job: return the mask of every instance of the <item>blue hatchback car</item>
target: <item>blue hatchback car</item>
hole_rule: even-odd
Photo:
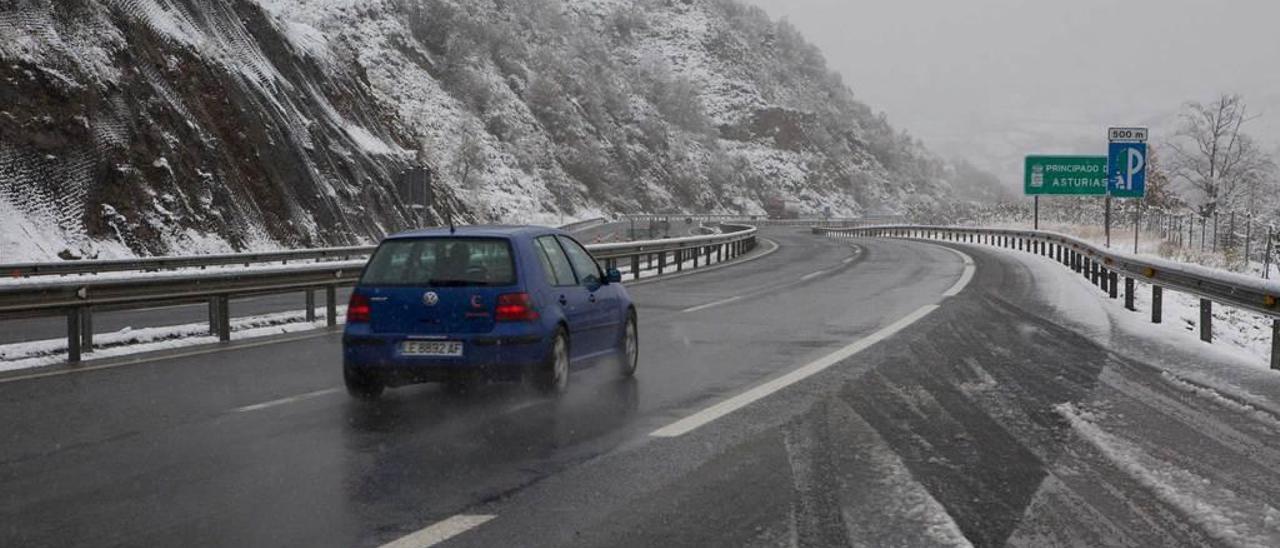
[[[374,252],[350,298],[343,341],[344,377],[349,393],[364,400],[378,397],[386,387],[423,382],[443,382],[462,387],[482,379],[515,380],[530,378],[544,391],[555,393],[566,391],[570,370],[604,357],[617,357],[624,375],[633,375],[638,362],[638,334],[635,308],[615,269],[604,273],[588,251],[568,234],[552,228],[527,226],[481,226],[411,231],[387,237]]]

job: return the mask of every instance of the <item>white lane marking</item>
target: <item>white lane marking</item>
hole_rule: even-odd
[[[826,269],[808,274],[800,278],[801,281],[807,281],[815,278],[827,273]]]
[[[681,310],[681,313],[689,313],[698,311],[734,302],[742,299],[744,296],[735,296],[732,297],[688,308]]]
[[[650,433],[654,437],[678,437],[744,407],[776,392],[822,371],[899,332],[940,307],[936,304],[929,304],[922,307],[905,317],[879,330],[828,355],[772,380],[766,382],[737,395]]]
[[[680,313],[690,313],[727,304],[741,300],[747,297],[747,295],[739,295],[720,300],[695,306],[681,310]],[[808,281],[831,271],[829,269],[808,274],[800,278],[800,282]],[[853,262],[854,257],[850,257],[842,261],[846,264]],[[748,294],[758,293],[759,290],[748,291]],[[854,255],[857,255],[858,250],[854,248]]]
[[[946,247],[961,257],[964,263],[964,270],[959,280],[949,289],[943,293],[943,297],[953,297],[957,295],[969,284],[973,277],[976,269],[974,261],[968,254],[952,248]]]
[[[436,545],[458,535],[481,525],[497,517],[496,515],[464,515],[460,514],[436,523],[416,532],[386,544],[380,548],[424,548]]]
[[[342,392],[342,388],[329,388],[315,391],[294,396],[261,403],[239,407],[232,410],[233,413],[241,413],[254,411],[301,401],[331,394]]]

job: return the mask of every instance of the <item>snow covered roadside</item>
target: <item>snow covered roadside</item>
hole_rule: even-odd
[[[116,332],[95,334],[94,351],[83,355],[83,364],[101,359],[154,351],[218,343],[217,337],[210,335],[208,323],[200,322],[179,325],[136,329],[126,328]],[[306,322],[304,311],[284,312],[231,319],[232,340],[236,341],[323,328],[327,325],[324,310],[317,311],[317,321]],[[43,367],[62,363],[66,361],[67,343],[65,338],[0,345],[0,372]],[[337,323],[345,323],[345,304],[337,307]]]
[[[1114,470],[1141,486],[1143,491],[1171,509],[1214,542],[1229,546],[1277,546],[1280,540],[1280,507],[1265,488],[1250,490],[1251,482],[1272,482],[1270,475],[1255,470],[1273,470],[1280,457],[1275,444],[1280,435],[1280,372],[1270,370],[1259,349],[1219,332],[1214,344],[1200,342],[1198,326],[1187,325],[1198,320],[1198,305],[1176,298],[1173,291],[1165,291],[1164,323],[1150,323],[1149,287],[1138,287],[1137,312],[1125,310],[1123,298],[1112,299],[1081,276],[1048,258],[1020,251],[998,250],[1026,267],[1038,296],[1051,310],[1049,317],[1089,337],[1115,355],[1104,359],[1096,387],[1082,400],[1054,405],[1054,410],[1079,440],[1058,460],[1059,475],[1078,474],[1080,470]],[[1143,494],[1113,491],[1126,483],[1095,475],[1072,484],[1076,496],[1142,501]],[[1133,368],[1125,357],[1144,364]]]
[[[1133,355],[1164,370],[1166,380],[1184,389],[1187,383],[1280,416],[1280,372],[1270,370],[1270,320],[1259,315],[1214,304],[1214,342],[1210,345],[1199,340],[1199,300],[1170,290],[1164,291],[1162,324],[1150,322],[1150,287],[1139,282],[1135,295],[1137,312],[1125,310],[1123,285],[1118,298],[1113,300],[1084,278],[1049,258],[1018,251],[1001,250],[1025,264],[1035,279],[1037,291],[1056,311],[1064,324],[1072,325],[1101,344],[1121,354]]]
[[[1213,303],[1213,337],[1215,345],[1224,345],[1244,352],[1266,365],[1270,360],[1272,341],[1272,319],[1262,315]],[[1156,236],[1144,233],[1140,239],[1138,255],[1187,264],[1191,268],[1219,272],[1225,277],[1239,277],[1240,273],[1221,268],[1225,260],[1219,255],[1182,249],[1172,255],[1162,240]],[[1195,296],[1166,289],[1163,294],[1164,327],[1176,327],[1185,333],[1192,334],[1198,344],[1200,299]],[[1099,227],[1042,223],[1042,229],[1080,238],[1101,247],[1106,240]],[[1152,286],[1138,281],[1135,293],[1136,307],[1145,313],[1131,315],[1149,318]],[[1133,251],[1132,230],[1126,233],[1122,231],[1113,233],[1113,249],[1124,254]],[[1026,225],[1018,222],[992,226],[996,228],[1031,229]],[[1254,279],[1261,278],[1261,265],[1254,263],[1249,274]],[[1122,307],[1124,293],[1122,285],[1119,301]],[[1084,277],[1074,276],[1082,281]]]

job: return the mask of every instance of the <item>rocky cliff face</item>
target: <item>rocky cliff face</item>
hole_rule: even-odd
[[[798,199],[809,211],[933,210],[949,198],[951,170],[856,99],[797,32],[730,0],[19,0],[0,13],[0,262],[74,255],[106,256],[350,244],[416,224],[438,222],[446,208],[471,221],[546,222],[607,212],[678,210],[760,211],[763,198],[776,194]],[[434,170],[434,199],[421,214],[403,199],[404,170],[426,164]]]

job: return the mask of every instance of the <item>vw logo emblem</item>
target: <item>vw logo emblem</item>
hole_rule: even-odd
[[[439,298],[438,294],[432,291],[427,291],[423,296],[423,303],[427,306],[435,306],[439,302]]]

